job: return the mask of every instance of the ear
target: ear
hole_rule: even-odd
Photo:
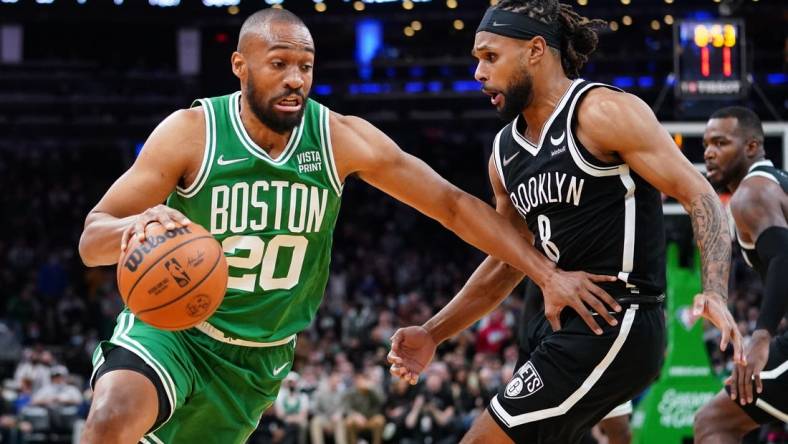
[[[756,139],[751,139],[747,144],[745,148],[745,155],[749,158],[753,158],[759,155],[761,151],[761,145]]]
[[[546,54],[548,50],[548,46],[544,38],[540,36],[534,36],[529,42],[528,48],[530,48],[530,55],[527,55],[526,58],[528,62],[536,62],[542,59]]]
[[[231,56],[231,65],[233,73],[237,78],[242,79],[246,77],[246,63],[243,55],[237,51],[234,51]]]

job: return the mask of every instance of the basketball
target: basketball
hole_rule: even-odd
[[[166,330],[180,330],[192,327],[208,318],[220,304],[225,294],[228,278],[227,264],[221,246],[201,225],[193,224],[167,231],[161,224],[150,224],[146,230],[146,239],[141,243],[134,237],[129,243],[117,267],[118,288],[125,304],[141,320],[155,327]]]

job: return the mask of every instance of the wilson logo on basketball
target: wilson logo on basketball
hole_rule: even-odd
[[[542,380],[532,363],[528,361],[518,370],[506,387],[505,392],[505,397],[512,399],[516,399],[529,396],[541,389],[544,385]]]
[[[164,243],[169,239],[186,234],[191,234],[189,227],[182,227],[167,231],[162,235],[148,238],[138,247],[133,250],[128,256],[124,264],[125,267],[131,272],[135,272],[139,266],[143,261],[144,257],[160,245]]]

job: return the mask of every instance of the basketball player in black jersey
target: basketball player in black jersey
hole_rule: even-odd
[[[737,237],[745,259],[761,276],[764,282],[764,288],[760,314],[754,331],[746,349],[747,367],[735,367],[732,375],[726,382],[726,388],[697,413],[695,423],[695,438],[697,443],[737,443],[747,433],[762,424],[781,421],[788,422],[788,332],[775,336],[778,326],[788,310],[788,175],[766,159],[763,146],[764,136],[760,120],[751,110],[740,107],[728,107],[715,112],[708,121],[704,136],[705,157],[709,179],[714,183],[726,187],[732,194],[730,208],[736,224]]]
[[[617,281],[600,285],[621,305],[617,311],[596,310],[606,324],[588,326],[577,312],[558,310],[551,298],[545,297],[545,311],[530,324],[530,353],[520,356],[517,372],[492,400],[489,409],[477,419],[462,443],[577,443],[588,430],[615,407],[633,398],[653,381],[663,362],[665,334],[664,317],[661,307],[665,282],[665,259],[660,190],[681,202],[691,216],[694,232],[702,254],[703,292],[695,297],[693,312],[712,321],[722,331],[721,349],[732,340],[738,362],[742,362],[741,337],[726,306],[731,241],[721,203],[709,183],[680,152],[647,105],[639,99],[614,88],[578,79],[579,71],[598,42],[594,27],[602,23],[578,16],[570,7],[553,0],[503,0],[488,9],[477,31],[472,54],[479,60],[475,76],[508,125],[496,136],[489,171],[498,211],[520,227],[520,232],[563,270],[579,270],[618,277]],[[398,330],[392,339],[391,373],[414,382],[433,356],[437,345],[489,313],[524,278],[520,272],[488,256],[457,296],[425,325]],[[546,283],[532,277],[541,288]]]

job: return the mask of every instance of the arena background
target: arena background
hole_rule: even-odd
[[[473,79],[474,61],[469,55],[476,26],[489,0],[388,1],[230,0],[0,0],[0,316],[1,442],[72,442],[89,407],[90,356],[98,339],[108,337],[121,306],[112,268],[85,269],[75,251],[85,216],[109,185],[131,164],[148,134],[164,116],[200,97],[221,95],[239,89],[228,64],[241,22],[249,13],[277,2],[301,16],[312,30],[318,52],[312,97],[342,113],[360,115],[380,127],[408,151],[420,157],[455,184],[488,201],[491,196],[486,169],[492,138],[502,124]],[[414,389],[390,379],[384,362],[390,336],[398,326],[421,323],[453,296],[483,257],[432,221],[357,180],[349,180],[336,233],[331,276],[323,305],[312,327],[299,336],[296,364],[277,407],[266,414],[251,442],[312,442],[308,423],[345,394],[369,385],[387,422],[387,442],[455,443],[513,369],[522,287],[486,319],[440,348],[436,361]],[[699,134],[710,111],[733,102],[752,107],[767,124],[766,155],[785,168],[788,75],[788,5],[782,0],[571,0],[574,7],[584,15],[610,21],[583,76],[616,85],[645,99],[674,135],[677,144],[695,164],[703,162]],[[697,377],[716,391],[730,370],[729,353],[718,352],[716,330],[684,323],[682,301],[698,284],[689,221],[677,205],[666,202],[668,238],[673,245],[668,312],[672,333],[675,370],[662,375],[659,399],[644,397],[634,416],[635,442],[688,442],[693,411],[706,395],[680,392]],[[759,311],[760,283],[737,256],[732,267],[730,306],[745,337],[752,330]],[[781,424],[755,431],[746,442],[788,442],[788,434]],[[61,394],[60,402],[30,402],[46,387]],[[689,38],[677,28],[682,20],[692,21]]]

